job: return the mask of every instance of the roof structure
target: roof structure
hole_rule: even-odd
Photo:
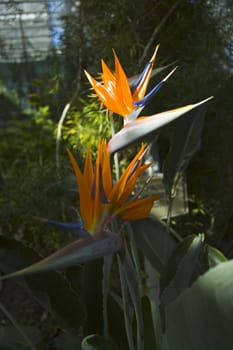
[[[61,17],[65,10],[65,1],[59,0],[28,0],[24,1],[20,0],[0,0],[0,63],[17,63],[35,61],[40,61],[46,59],[51,48],[58,46],[60,37],[63,33]]]

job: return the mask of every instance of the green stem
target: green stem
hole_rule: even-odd
[[[141,277],[141,269],[140,264],[138,251],[137,247],[135,243],[134,236],[134,232],[133,232],[131,224],[128,221],[126,228],[127,226],[128,233],[129,231],[130,246],[131,251],[134,264],[136,272],[136,275],[138,282],[140,294],[142,297],[143,293],[143,289]]]
[[[169,196],[168,203],[167,218],[166,225],[167,223],[167,230],[169,230],[171,223],[171,219],[173,204],[173,198],[175,197]]]
[[[119,270],[120,279],[122,294],[122,300],[124,315],[125,327],[129,348],[129,350],[135,350],[134,340],[131,325],[130,315],[129,304],[130,306],[129,300],[127,284],[125,278],[122,263],[119,255],[117,255],[118,268]]]
[[[103,294],[103,318],[104,332],[104,336],[107,340],[109,338],[109,334],[108,317],[108,305],[109,285],[110,275],[112,264],[113,257],[111,254],[110,256],[106,256],[104,257],[103,270],[102,292]]]
[[[29,347],[29,348],[33,350],[37,350],[37,349],[33,344],[29,338],[22,329],[18,323],[11,314],[4,306],[0,301],[0,308],[2,311],[10,321],[13,325],[18,331]]]
[[[118,155],[116,152],[114,155],[114,160],[116,175],[116,180],[119,180],[120,175],[119,166],[119,162]],[[112,136],[115,135],[115,130],[113,117],[113,113],[111,112],[109,112],[109,116],[111,131]]]

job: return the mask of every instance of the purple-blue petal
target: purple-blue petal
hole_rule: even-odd
[[[141,82],[144,77],[148,72],[151,67],[152,63],[150,60],[146,65],[136,82],[134,83],[130,86],[131,92],[133,94]]]
[[[148,102],[159,89],[163,86],[164,82],[165,81],[162,81],[158,83],[144,98],[136,102],[134,102],[134,106],[140,107],[145,106]]]
[[[84,229],[83,222],[84,221],[70,222],[60,222],[52,220],[47,220],[46,223],[59,228],[62,229],[72,232],[75,236],[82,237],[89,237],[91,236],[89,232],[88,231]]]
[[[109,201],[106,195],[103,184],[102,169],[101,165],[100,167],[100,182],[99,184],[100,188],[101,202],[104,204],[109,204]]]
[[[134,172],[135,172],[138,167],[140,163],[140,161],[141,160],[137,159],[134,164],[128,176],[127,181],[128,182],[132,176]]]
[[[101,165],[99,165],[99,170],[100,174],[99,179],[99,186],[101,201],[101,203],[105,204],[109,204],[109,201],[105,193],[104,186],[103,186],[102,169]],[[95,173],[92,187],[91,196],[93,200],[94,200],[96,193],[96,173]]]

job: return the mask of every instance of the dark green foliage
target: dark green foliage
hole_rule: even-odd
[[[173,136],[168,154],[164,162],[163,170],[164,176],[163,180],[168,197],[171,199],[175,196],[176,190],[177,185],[179,181],[184,174],[191,159],[196,152],[200,149],[201,145],[201,134],[203,129],[204,121],[205,114],[207,109],[207,104],[199,107],[193,111],[189,112],[189,114],[186,118],[182,118],[176,122],[174,127]]]
[[[173,235],[172,229],[168,230],[166,225],[164,223],[150,218],[144,220],[131,223],[134,231],[134,236],[138,249],[140,249],[147,258],[151,264],[158,272],[162,271],[171,253],[175,247],[178,241]]]
[[[232,350],[232,324],[233,318],[232,275],[233,262],[229,261],[219,265],[207,272],[202,276],[174,302],[169,305],[166,311],[167,337],[170,349],[185,350],[188,348],[192,350],[198,349],[203,350],[209,347],[214,350],[221,349]]]
[[[0,347],[5,350],[16,350],[14,349],[26,350],[29,348],[28,345],[23,338],[19,333],[17,329],[16,329],[12,326],[6,326],[1,328]],[[28,338],[31,340],[32,344],[39,344],[41,339],[41,335],[38,329],[35,327],[23,326],[25,327],[21,327],[23,331],[27,334]]]
[[[29,293],[37,302],[54,315],[56,315],[62,326],[70,328],[74,328],[78,329],[83,323],[85,315],[83,307],[78,296],[69,286],[66,280],[59,274],[55,272],[50,272],[37,275],[36,277],[32,276],[21,279],[20,278],[16,280],[19,285]],[[32,249],[24,247],[21,243],[14,240],[10,240],[4,237],[1,237],[0,242],[0,263],[1,271],[5,273],[9,273],[38,261],[41,258]]]
[[[55,161],[55,146],[54,131],[55,123],[49,118],[48,111],[48,107],[43,107],[35,115],[31,114],[24,116],[24,119],[10,120],[0,131],[0,153],[1,161],[0,176],[1,180],[0,184],[1,192],[0,201],[1,205],[0,222],[1,228],[6,235],[25,240],[36,247],[47,250],[50,244],[52,244],[50,249],[54,249],[54,243],[57,244],[61,239],[61,235],[54,234],[52,230],[46,227],[43,228],[44,235],[40,233],[42,225],[37,222],[34,217],[44,217],[55,218],[62,209],[64,197],[62,181],[58,178]],[[67,166],[67,162],[64,162],[63,169]],[[54,237],[55,241],[51,238]]]
[[[107,340],[103,337],[96,335],[90,335],[83,339],[82,344],[81,346],[82,350],[117,350],[117,348],[111,340]]]

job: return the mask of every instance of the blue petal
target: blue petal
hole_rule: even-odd
[[[50,220],[46,220],[46,223],[64,230],[70,231],[76,236],[81,238],[82,237],[89,237],[91,236],[89,232],[85,230],[83,226],[83,222],[81,220],[76,222],[66,222],[66,223]]]
[[[176,66],[168,75],[153,88],[144,98],[139,101],[135,102],[134,105],[134,106],[139,107],[145,106],[146,104],[153,96],[163,85],[168,79],[175,71],[177,68]]]
[[[131,92],[133,94],[141,82],[144,77],[148,72],[151,67],[152,63],[150,60],[146,65],[136,82],[134,83],[130,86]]]
[[[135,163],[132,168],[128,176],[127,181],[128,182],[132,176],[134,172],[135,172],[138,167],[140,163],[140,159],[137,159],[135,162]]]
[[[100,165],[100,182],[99,184],[100,188],[101,202],[104,204],[109,204],[109,201],[105,193],[104,187],[103,184],[102,172],[102,168]]]
[[[139,101],[135,102],[134,101],[134,106],[140,107],[145,106],[148,102],[159,89],[163,86],[164,82],[163,80],[157,84],[144,98]]]

